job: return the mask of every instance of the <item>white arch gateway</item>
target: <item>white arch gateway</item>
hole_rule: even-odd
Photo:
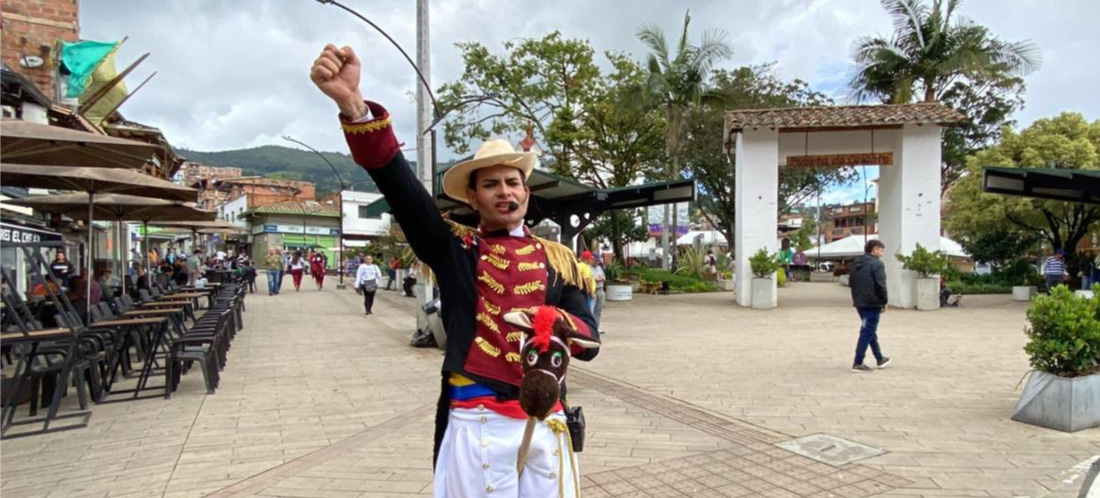
[[[894,254],[911,252],[918,243],[932,251],[940,248],[941,127],[964,119],[962,115],[938,103],[915,104],[815,107],[726,111],[725,146],[727,151],[735,147],[735,215],[736,299],[741,306],[752,306],[750,256],[763,247],[770,253],[777,252],[776,222],[778,217],[778,175],[780,167],[879,165],[879,235],[886,247],[885,260],[891,306],[909,308],[915,305],[912,272],[903,271]]]

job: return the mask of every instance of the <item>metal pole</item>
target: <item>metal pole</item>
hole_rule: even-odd
[[[340,290],[346,289],[346,286],[344,282],[344,248],[343,243],[344,223],[343,200],[343,186],[338,196],[339,226],[339,228],[337,249],[339,250],[338,265],[337,271],[339,278],[337,289]]]
[[[150,266],[151,262],[148,257],[149,251],[149,232],[148,230],[147,219],[142,219],[143,229],[143,236],[144,246],[143,259],[146,272],[147,284],[147,288],[151,288],[150,283],[151,275]]]
[[[419,132],[417,136],[417,153],[418,169],[421,181],[425,189],[434,196],[432,189],[431,165],[432,161],[432,140],[428,128],[432,122],[433,105],[429,98],[431,81],[430,66],[430,33],[428,0],[417,0],[417,66],[422,77],[421,83],[417,85],[417,128]]]
[[[90,298],[90,291],[92,283],[93,249],[93,227],[92,223],[94,199],[94,192],[89,192],[87,228],[88,228],[86,255],[86,271],[85,275],[86,285],[86,292],[85,299],[86,311],[85,320],[90,320],[90,309],[92,305]]]

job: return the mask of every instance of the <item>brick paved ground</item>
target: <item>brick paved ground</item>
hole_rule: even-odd
[[[925,313],[892,310],[884,316],[881,332],[885,350],[897,360],[889,370],[863,375],[848,373],[855,321],[841,290],[826,284],[806,284],[781,291],[781,309],[763,312],[735,308],[725,294],[641,298],[606,310],[607,345],[598,360],[573,372],[571,400],[585,407],[591,431],[582,460],[585,496],[1068,496],[1074,496],[1072,467],[1100,452],[1100,429],[1069,435],[1010,422],[1008,417],[1019,393],[1012,390],[1027,367],[1022,348],[1023,307],[1000,298],[968,298],[966,308]],[[396,496],[430,494],[430,426],[436,392],[439,352],[407,347],[412,300],[383,292],[374,317],[361,317],[356,294],[332,291],[250,297],[246,330],[235,340],[219,393],[205,397],[198,374],[189,375],[172,401],[158,399],[96,406],[88,429],[2,442],[0,490],[4,497],[43,496]],[[830,466],[776,447],[774,443],[814,433],[831,434],[888,450],[884,455],[841,467]]]

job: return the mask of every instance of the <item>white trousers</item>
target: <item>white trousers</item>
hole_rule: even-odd
[[[466,409],[454,408],[450,412],[448,426],[441,446],[435,471],[434,498],[578,498],[580,478],[576,459],[571,450],[568,431],[554,432],[550,423],[564,430],[565,416],[559,412],[536,424],[522,476],[517,473],[517,459],[526,421],[503,416],[486,409]]]

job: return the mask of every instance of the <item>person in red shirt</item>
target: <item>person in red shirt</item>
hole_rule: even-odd
[[[310,273],[316,283],[318,290],[322,290],[327,267],[326,260],[321,252],[314,250],[309,257],[310,269]]]

